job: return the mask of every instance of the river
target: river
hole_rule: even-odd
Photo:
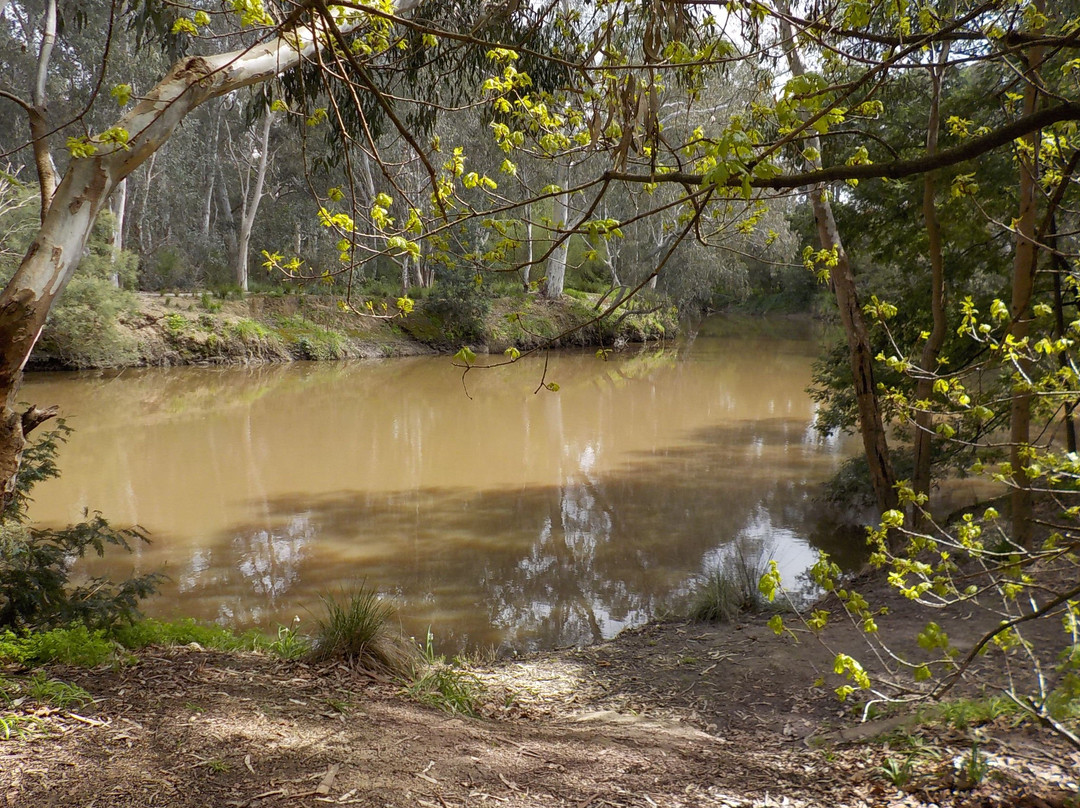
[[[320,597],[364,580],[396,602],[405,631],[421,637],[430,626],[441,651],[470,647],[524,650],[595,641],[683,605],[696,578],[739,546],[774,555],[791,580],[836,536],[814,500],[815,487],[857,449],[849,439],[821,437],[813,428],[815,406],[806,393],[816,346],[807,322],[709,319],[676,345],[613,354],[603,362],[591,352],[553,352],[545,358],[527,358],[500,370],[473,370],[464,378],[446,356],[223,369],[191,368],[27,375],[22,398],[40,405],[57,404],[75,431],[59,456],[62,477],[38,485],[30,517],[51,527],[78,520],[85,509],[100,511],[115,524],[140,524],[153,543],[85,565],[93,575],[163,570],[170,580],[144,610],[161,617],[192,616],[240,627],[310,622]],[[560,389],[535,391],[544,379]]]

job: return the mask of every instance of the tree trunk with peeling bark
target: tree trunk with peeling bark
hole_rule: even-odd
[[[838,304],[840,318],[848,345],[848,354],[857,406],[859,429],[879,512],[898,508],[898,498],[885,428],[877,396],[873,370],[873,357],[868,330],[858,299],[854,274],[839,233],[825,185],[815,185],[809,192],[821,249],[835,253],[836,263],[831,269],[831,285]],[[786,43],[785,52],[793,76],[803,76],[805,72],[790,25],[785,21],[781,23],[781,33]],[[813,136],[806,140],[807,151],[821,155],[820,138]],[[821,169],[821,161],[819,156],[812,161],[814,169]]]

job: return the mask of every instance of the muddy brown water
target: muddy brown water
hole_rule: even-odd
[[[150,532],[153,544],[86,565],[93,575],[163,570],[171,579],[144,611],[162,617],[192,616],[242,627],[310,622],[320,596],[363,580],[396,601],[405,631],[422,638],[429,625],[442,651],[465,647],[548,648],[597,640],[684,604],[697,576],[740,546],[773,553],[787,576],[794,577],[814,559],[814,546],[836,542],[836,527],[814,498],[817,485],[858,449],[849,439],[823,438],[813,428],[815,406],[806,393],[816,344],[808,325],[787,321],[738,323],[714,317],[672,346],[613,354],[605,363],[592,353],[551,352],[545,377],[561,389],[535,392],[544,375],[544,359],[527,357],[509,368],[461,374],[445,356],[227,369],[130,370],[119,373],[29,375],[22,396],[41,405],[57,403],[75,431],[60,455],[62,477],[38,486],[30,516],[46,526],[76,521],[85,509],[100,511],[116,524],[137,523]]]

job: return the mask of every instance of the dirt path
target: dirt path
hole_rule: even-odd
[[[958,781],[955,763],[971,746],[973,730],[929,729],[919,735],[928,750],[906,792],[893,787],[881,774],[881,765],[897,753],[881,743],[831,746],[814,739],[852,723],[826,689],[814,687],[815,668],[827,666],[827,655],[813,642],[797,646],[775,637],[759,619],[738,627],[663,624],[625,633],[611,643],[508,662],[476,671],[488,694],[481,718],[456,717],[415,703],[397,685],[341,666],[317,668],[254,654],[228,654],[188,647],[147,650],[135,664],[98,670],[50,669],[49,675],[85,687],[96,701],[76,711],[38,710],[45,731],[0,742],[0,804],[28,808],[55,806],[204,806],[272,808],[342,804],[401,808],[671,806],[1009,805],[1062,806],[1075,796],[1080,757],[1041,731],[1000,721],[978,729],[991,770],[982,783],[971,788]]]

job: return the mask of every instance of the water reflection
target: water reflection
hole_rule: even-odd
[[[67,522],[85,506],[100,509],[116,522],[137,522],[152,532],[156,543],[125,562],[94,562],[94,574],[165,568],[174,581],[151,607],[156,614],[192,615],[241,625],[287,623],[322,594],[362,578],[398,599],[406,629],[421,636],[429,624],[447,649],[466,644],[535,648],[594,641],[642,621],[685,598],[689,582],[740,536],[776,546],[782,565],[793,575],[813,557],[807,541],[822,518],[812,499],[813,485],[831,473],[849,448],[840,440],[824,440],[811,429],[814,407],[805,394],[813,346],[808,339],[720,337],[707,322],[691,345],[598,361],[590,355],[554,354],[547,375],[562,386],[558,394],[533,395],[541,365],[524,361],[504,371],[470,374],[468,400],[456,371],[441,357],[238,370],[129,371],[121,376],[37,376],[27,387],[27,399],[60,403],[78,430],[60,460],[65,475],[41,488],[32,515],[43,522]]]

